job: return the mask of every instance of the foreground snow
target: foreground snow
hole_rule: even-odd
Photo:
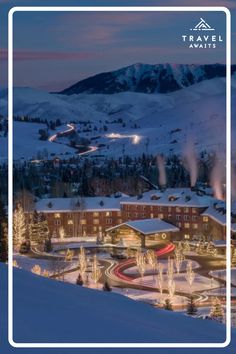
[[[194,319],[175,313],[155,309],[147,305],[135,302],[117,294],[100,292],[66,284],[35,276],[22,270],[16,270],[14,274],[15,280],[14,319],[15,341],[50,341],[90,341],[94,340],[101,341],[165,341],[170,340],[170,333],[172,340],[181,341],[214,341],[219,342],[224,340],[225,333],[224,326],[212,321]],[[15,353],[16,349],[10,347],[7,341],[7,269],[5,265],[0,264],[0,276],[5,286],[0,287],[0,297],[2,312],[2,323],[0,327],[1,341],[1,350],[3,354]],[[37,353],[68,354],[69,350],[65,348],[52,350],[38,349],[17,349],[17,353],[22,354],[28,353],[32,354]],[[181,354],[185,352],[189,354],[214,354],[215,350],[208,348],[199,350],[195,349],[172,349],[167,352],[173,354]],[[133,354],[137,352],[143,354],[148,352],[146,348],[138,350],[134,349],[109,349],[109,353]],[[227,354],[234,353],[236,342],[236,333],[233,331],[233,340],[228,348],[222,349],[220,353]],[[85,352],[98,354],[104,353],[104,349],[90,350]],[[155,354],[167,353],[165,349],[154,349]],[[84,353],[77,348],[76,353]]]
[[[117,294],[100,292],[39,277],[21,270],[15,270],[15,278],[14,285],[15,291],[14,304],[15,308],[14,315],[14,332],[16,341],[77,342],[108,342],[162,342],[166,341],[171,342],[178,341],[223,342],[225,335],[225,330],[224,326],[211,321],[205,321],[190,318],[174,313],[156,309],[144,304],[133,301]]]

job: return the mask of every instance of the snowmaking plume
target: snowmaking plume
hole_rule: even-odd
[[[216,157],[211,174],[210,182],[213,189],[215,199],[224,200],[223,183],[224,183],[225,175],[225,170],[223,161],[222,161],[218,159],[220,158]]]
[[[193,142],[191,141],[189,141],[186,145],[183,152],[183,162],[185,167],[189,173],[190,175],[190,179],[191,187],[193,188],[195,185],[197,180],[198,174],[198,164],[196,154],[194,148]]]
[[[166,185],[166,179],[165,162],[164,157],[160,155],[157,155],[157,162],[159,173],[159,184],[161,187],[165,187]]]

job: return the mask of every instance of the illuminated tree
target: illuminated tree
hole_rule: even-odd
[[[19,250],[21,245],[25,240],[26,230],[26,222],[24,212],[22,207],[19,203],[14,211],[13,218],[13,245],[15,250]]]
[[[195,277],[195,274],[192,268],[192,261],[188,261],[187,264],[186,280],[187,280],[190,290],[191,293],[191,291],[192,285],[194,281]]]
[[[80,273],[83,280],[84,280],[84,277],[86,272],[87,266],[87,261],[84,249],[81,245],[79,255],[79,263]]]
[[[67,249],[65,256],[65,262],[69,262],[72,261],[73,255],[73,251],[72,251],[69,249]]]
[[[41,275],[41,267],[39,265],[35,265],[31,268],[31,272],[38,275]]]
[[[157,286],[159,289],[161,296],[163,292],[163,264],[160,263],[158,269],[157,282]]]
[[[42,213],[39,213],[35,210],[31,218],[30,225],[30,231],[29,236],[30,234],[30,242],[32,246],[45,245],[45,243],[49,238],[49,232],[48,223],[45,217]]]
[[[140,274],[141,278],[143,278],[145,272],[146,266],[145,256],[139,249],[136,254],[136,262],[138,270]]]
[[[91,276],[95,284],[97,285],[100,278],[102,274],[97,260],[97,256],[95,255],[94,255],[92,267],[92,272]]]
[[[155,272],[157,265],[157,258],[154,250],[148,250],[146,254],[147,263],[152,267],[150,268],[154,271],[152,272]]]
[[[211,318],[221,322],[223,320],[224,314],[224,310],[223,310],[221,302],[219,298],[215,297],[213,300],[212,305],[210,312],[210,316]]]

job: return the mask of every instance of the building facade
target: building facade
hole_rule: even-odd
[[[149,219],[160,219],[171,225],[175,226],[180,230],[174,234],[176,240],[188,239],[191,240],[203,238],[207,240],[217,239],[218,240],[225,240],[226,227],[225,224],[225,212],[222,208],[217,206],[217,202],[214,198],[192,190],[187,188],[178,188],[176,189],[167,189],[164,191],[153,190],[144,193],[140,196],[101,197],[69,198],[56,198],[42,199],[37,202],[35,207],[38,212],[44,213],[47,219],[51,236],[57,238],[68,238],[88,236],[104,237],[107,229],[129,221]]]

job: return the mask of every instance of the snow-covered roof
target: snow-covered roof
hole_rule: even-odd
[[[150,219],[147,219],[131,221],[125,222],[121,224],[117,225],[106,230],[106,231],[110,231],[120,227],[123,226],[127,226],[145,235],[153,234],[161,232],[175,232],[179,231],[179,228],[162,220],[158,218],[154,218]]]
[[[221,209],[217,209],[213,206],[209,206],[201,215],[203,216],[207,216],[211,218],[219,223],[224,226],[226,225],[226,215],[225,211],[224,211],[220,208]]]
[[[144,193],[140,196],[131,197],[127,200],[121,201],[121,203],[130,204],[144,204],[165,206],[169,206],[192,207],[207,207],[212,204],[215,199],[210,196],[202,194],[203,195],[199,195],[194,191],[189,188],[169,188],[163,191],[157,190],[152,190]]]
[[[83,211],[100,211],[104,210],[115,211],[120,211],[120,202],[121,198],[103,197],[80,197],[78,198],[53,198],[41,199],[37,202],[35,207],[38,212],[45,212],[49,213],[60,212],[70,212],[74,210]]]

